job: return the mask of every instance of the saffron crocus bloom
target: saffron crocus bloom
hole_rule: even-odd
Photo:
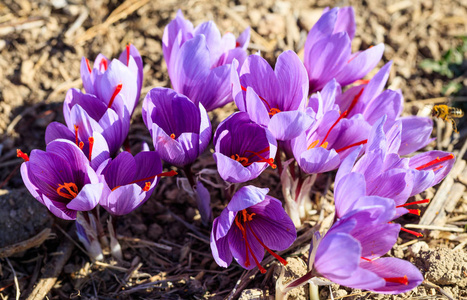
[[[330,10],[326,9],[321,17],[309,32],[305,45],[304,54],[304,64],[308,72],[310,89],[310,93],[321,90],[330,79],[335,78],[337,82],[344,86],[362,78],[377,65],[383,54],[384,48],[384,44],[379,44],[364,51],[351,54],[351,42],[355,33],[355,14],[352,7],[344,7],[342,8],[334,8]]]
[[[387,131],[393,126],[396,121],[400,120],[402,126],[400,147],[397,152],[401,155],[407,155],[426,146],[432,140],[430,137],[433,127],[431,118],[414,116],[400,117],[403,110],[403,97],[400,90],[395,91],[391,90],[382,90],[387,82],[392,62],[388,62],[385,66],[382,67],[374,77],[365,84],[356,86],[349,89],[343,94],[337,94],[336,101],[342,111],[349,110],[349,117],[358,114],[362,114],[365,121],[372,125],[384,115],[388,116],[383,130]],[[355,104],[353,100],[357,94],[361,94]],[[352,109],[348,110],[351,105]]]
[[[313,265],[312,273],[322,276],[336,283],[353,288],[363,289],[386,294],[396,294],[410,291],[423,281],[423,276],[417,268],[410,263],[400,259],[389,257],[379,258],[390,250],[396,242],[400,229],[400,224],[387,223],[395,214],[394,204],[390,210],[387,205],[394,202],[389,199],[381,198],[379,202],[387,204],[369,206],[349,212],[332,226],[323,238],[313,243],[311,258]]]
[[[265,59],[257,55],[250,55],[241,68],[239,76],[233,69],[231,78],[232,82],[232,93],[236,104],[240,111],[247,112],[251,120],[269,129],[275,138],[282,141],[286,141],[296,137],[311,126],[314,120],[305,113],[305,108],[308,92],[308,80],[304,66],[296,54],[292,51],[286,51],[278,57],[274,71],[270,66]]]
[[[17,154],[26,160],[21,167],[21,173],[24,184],[35,198],[44,205],[55,215],[60,218],[68,220],[72,220],[76,219],[77,211],[88,211],[93,209],[98,203],[102,195],[104,184],[100,182],[95,172],[91,167],[87,157],[83,153],[79,147],[72,142],[65,140],[55,140],[48,144],[45,152],[40,150],[33,150],[29,158],[19,150]]]
[[[155,150],[163,160],[173,165],[181,167],[193,163],[196,159],[206,148],[211,138],[212,130],[208,115],[202,104],[196,104],[185,96],[167,88],[153,88],[146,96],[143,103],[143,119],[151,134],[154,144]]]
[[[194,29],[191,22],[185,20],[180,9],[175,18],[166,26],[162,40],[164,57],[167,63],[169,76],[174,90],[185,95],[194,102],[201,102],[208,112],[232,101],[230,81],[230,72],[233,59],[243,62],[247,55],[245,50],[249,41],[249,27],[236,41],[233,34],[228,33],[221,37],[220,31],[212,21],[202,23]]]
[[[409,197],[413,196],[440,182],[449,173],[455,162],[454,157],[451,153],[440,151],[430,151],[408,158],[401,158],[397,153],[401,140],[401,121],[397,121],[386,135],[383,129],[387,118],[383,116],[372,128],[365,154],[356,162],[359,152],[358,148],[354,153],[350,154],[342,164],[336,176],[336,190],[344,190],[343,195],[349,194],[350,189],[356,198],[366,195],[380,196],[390,198],[394,201],[397,208],[397,217],[408,212],[419,214],[419,210],[406,210],[404,206]],[[336,196],[336,211],[338,216],[345,214],[345,210],[339,208],[341,202],[346,206],[352,206],[352,200],[347,197],[341,201]]]
[[[122,97],[126,109],[131,117],[135,108],[139,101],[141,89],[143,81],[143,63],[140,55],[136,48],[132,45],[128,45],[121,54],[118,60],[114,59],[111,61],[101,54],[96,57],[92,69],[87,58],[82,58],[80,71],[83,84],[86,93],[95,95],[110,107],[113,99],[117,93]]]
[[[276,167],[273,162],[277,149],[277,143],[275,139],[268,130],[253,122],[249,118],[248,114],[243,112],[238,112],[233,114],[223,121],[218,127],[214,136],[215,153],[213,155],[216,162],[218,171],[220,175],[224,180],[235,183],[244,182],[255,178],[270,165],[274,168]]]
[[[83,141],[83,152],[89,153],[89,138],[93,137],[94,132],[98,132],[105,138],[111,155],[115,154],[120,148],[124,142],[128,134],[130,123],[130,116],[124,104],[124,98],[117,94],[111,99],[111,103],[107,104],[102,100],[94,95],[81,93],[78,89],[70,89],[67,93],[64,103],[63,110],[66,126],[57,122],[53,122],[47,127],[45,137],[46,143],[58,138],[62,138],[74,141],[79,145]]]
[[[335,97],[340,91],[340,87],[335,80],[331,80],[325,87],[322,92],[310,98],[307,111],[309,115],[316,119],[315,124],[299,136],[290,142],[290,148],[301,169],[308,174],[323,173],[337,168],[342,160],[352,152],[353,148],[366,143],[371,127],[368,123],[364,121],[360,114],[350,118],[345,118],[348,114],[348,110],[341,112],[335,104]],[[358,94],[355,98],[356,102],[358,99]]]
[[[113,160],[108,160],[99,168],[98,173],[103,176],[103,181],[106,183],[104,195],[100,202],[101,206],[114,215],[123,215],[129,213],[144,203],[149,198],[158,182],[162,171],[162,166],[161,161],[157,153],[150,151],[140,152],[134,158],[129,152],[123,151]]]
[[[265,250],[278,259],[284,266],[287,262],[271,250],[285,250],[293,243],[296,238],[296,231],[293,223],[284,210],[279,200],[266,195],[270,189],[263,189],[252,186],[246,186],[237,191],[219,217],[214,220],[213,227],[211,234],[211,248],[213,256],[218,265],[222,267],[229,267],[233,257],[244,269],[253,269],[256,265],[263,274],[267,271],[260,264],[263,258]]]

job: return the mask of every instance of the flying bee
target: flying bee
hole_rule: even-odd
[[[464,116],[464,112],[460,108],[450,107],[446,105],[435,105],[432,110],[432,115],[433,117],[437,117],[445,121],[446,121],[450,120],[452,124],[454,132],[458,133],[456,123],[454,119],[457,118],[461,118]]]

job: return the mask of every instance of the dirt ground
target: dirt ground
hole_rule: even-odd
[[[20,159],[16,158],[16,148],[28,153],[35,148],[45,149],[44,134],[46,126],[53,121],[63,122],[62,103],[69,88],[82,86],[79,72],[81,56],[87,56],[91,61],[100,53],[116,58],[128,42],[139,48],[145,65],[142,98],[152,87],[171,86],[162,54],[161,40],[164,28],[179,8],[195,25],[213,19],[221,31],[237,34],[248,26],[252,28],[250,54],[259,50],[272,64],[281,51],[292,49],[301,54],[308,31],[318,19],[324,7],[354,5],[357,19],[357,33],[352,45],[355,52],[382,42],[387,46],[380,67],[389,60],[394,61],[389,83],[391,89],[401,89],[406,101],[405,113],[428,116],[432,104],[448,103],[467,110],[467,66],[465,53],[461,58],[460,71],[453,78],[419,67],[423,60],[440,61],[448,50],[463,45],[461,37],[467,35],[467,1],[453,0],[290,1],[254,0],[220,1],[78,0],[54,0],[46,1],[0,0],[0,206],[0,296],[4,299],[13,299],[21,293],[21,299],[42,299],[46,294],[48,299],[225,299],[274,299],[275,285],[280,269],[271,258],[266,275],[255,270],[247,272],[234,263],[226,270],[217,266],[210,254],[208,228],[202,226],[195,202],[177,188],[176,178],[164,178],[149,201],[132,213],[117,220],[117,230],[123,249],[124,261],[117,263],[109,257],[102,263],[92,263],[76,241],[71,223],[54,218],[26,192],[19,173]],[[427,190],[421,197],[433,199],[431,204],[422,208],[422,217],[405,217],[398,222],[425,234],[421,239],[403,233],[390,254],[411,261],[424,273],[426,281],[412,292],[395,296],[387,296],[334,286],[320,288],[321,299],[330,299],[330,288],[335,299],[467,299],[467,234],[465,230],[467,223],[467,172],[464,154],[466,149],[467,128],[460,119],[458,135],[452,135],[451,128],[438,120],[433,135],[438,139],[426,148],[454,151],[458,156],[456,166],[441,186]],[[316,214],[299,231],[297,240],[289,251],[281,253],[290,262],[284,279],[289,280],[305,272],[312,226],[321,218]],[[134,113],[129,138],[133,154],[138,152],[143,141],[151,143],[149,134],[141,120],[141,103]],[[319,199],[330,177],[322,175],[312,191],[325,217],[332,213],[332,190]],[[253,184],[271,188],[271,194],[281,199],[278,173],[269,169]],[[212,206],[216,217],[225,205],[224,189],[211,187]],[[206,152],[193,167],[197,171],[206,168],[216,170],[210,151]],[[234,110],[234,104],[211,113],[215,126]],[[302,288],[292,292],[288,299],[307,299],[308,291]],[[205,178],[219,184],[221,182],[214,174]],[[455,90],[445,87],[458,86]]]

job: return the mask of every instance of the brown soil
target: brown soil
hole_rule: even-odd
[[[51,121],[63,122],[62,103],[67,89],[82,86],[79,73],[80,60],[83,55],[92,59],[99,53],[115,58],[129,41],[138,48],[145,64],[142,97],[153,87],[170,85],[162,54],[161,41],[164,27],[180,8],[195,25],[208,20],[214,20],[222,32],[238,33],[250,25],[253,30],[250,52],[260,51],[272,64],[282,50],[292,49],[300,53],[308,31],[319,17],[323,8],[336,3],[328,0],[290,1],[255,0],[219,1],[151,1],[145,0],[49,1],[3,0],[0,4],[0,189],[5,189],[0,199],[8,204],[2,206],[1,232],[12,223],[20,235],[0,245],[21,243],[51,224],[47,218],[29,223],[29,216],[20,212],[14,199],[28,207],[34,207],[36,201],[25,192],[19,171],[20,159],[16,158],[17,147],[28,153],[34,148],[44,149],[44,130]],[[86,299],[172,299],[235,298],[248,299],[274,299],[276,265],[272,263],[264,275],[255,272],[246,272],[235,263],[225,270],[217,266],[210,254],[209,229],[202,226],[195,202],[177,188],[176,178],[164,178],[146,205],[117,220],[117,231],[120,236],[125,260],[118,263],[108,257],[103,264],[91,263],[89,257],[67,239],[63,232],[73,232],[71,223],[55,219],[52,227],[53,235],[38,247],[17,253],[1,261],[0,276],[0,296],[14,299],[17,285],[25,300],[36,285],[44,284],[41,275],[56,274],[57,280],[47,295],[48,299],[67,299],[80,297]],[[357,15],[357,32],[353,44],[355,51],[383,42],[387,45],[382,64],[392,59],[394,63],[389,81],[391,89],[401,89],[407,103],[405,111],[410,114],[428,115],[427,105],[446,102],[466,101],[464,88],[455,97],[441,98],[441,91],[452,79],[419,69],[420,62],[427,57],[438,61],[446,51],[461,44],[459,37],[467,32],[467,3],[462,0],[372,0],[368,1],[340,1],[341,5],[353,5]],[[415,242],[412,236],[404,233],[390,255],[410,260],[424,272],[427,281],[411,292],[396,296],[383,296],[331,285],[334,298],[371,299],[437,298],[466,299],[467,260],[465,251],[467,236],[465,232],[436,230]],[[444,210],[445,218],[435,224],[440,227],[465,228],[467,207],[465,188],[467,172],[463,163],[453,178],[455,195],[451,195],[450,207]],[[299,239],[285,256],[295,253],[287,274],[289,279],[304,273],[311,225],[304,225],[299,232]],[[443,123],[438,121],[437,142],[427,147],[452,150],[461,149],[467,135],[462,121],[459,125],[461,135],[453,139]],[[138,152],[142,141],[151,141],[141,118],[141,104],[135,113],[129,138],[133,153]],[[254,184],[271,188],[271,195],[281,198],[278,174],[271,170],[265,173]],[[215,217],[219,214],[226,202],[223,189],[211,188]],[[193,168],[197,171],[205,168],[216,169],[211,154],[207,151]],[[235,109],[233,104],[211,114],[216,125]],[[114,22],[102,25],[112,13],[123,9]],[[60,265],[57,260],[69,247],[71,256]],[[291,299],[306,299],[307,291],[295,291]],[[440,187],[430,189],[422,196],[431,198],[440,191]],[[325,174],[314,190],[320,192],[328,179]],[[329,287],[321,287],[320,292],[323,299],[330,298]],[[403,224],[419,222],[418,216],[401,220]],[[326,216],[332,212],[328,201],[324,206]],[[213,174],[206,178],[218,184],[219,179]],[[465,85],[467,80],[465,74],[456,81]],[[317,216],[311,218],[309,224],[315,225]],[[18,223],[18,214],[25,219]]]

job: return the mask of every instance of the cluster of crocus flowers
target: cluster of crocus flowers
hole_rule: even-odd
[[[304,48],[304,62],[291,50],[279,54],[274,70],[259,53],[248,56],[249,28],[236,39],[230,32],[222,36],[212,20],[194,27],[179,11],[163,32],[162,47],[173,89],[156,87],[147,92],[142,105],[142,118],[153,140],[154,152],[145,144],[143,151],[135,155],[122,147],[128,139],[131,117],[139,102],[143,79],[143,61],[136,48],[129,44],[117,59],[110,60],[99,53],[92,66],[85,57],[81,62],[81,76],[85,93],[77,89],[69,89],[64,102],[63,111],[66,125],[56,122],[51,123],[46,130],[47,151],[33,150],[30,157],[18,150],[18,156],[25,160],[21,172],[25,185],[34,197],[60,218],[77,221],[78,236],[97,260],[103,258],[100,243],[102,227],[96,214],[99,205],[115,217],[129,213],[146,202],[163,176],[175,176],[175,170],[163,172],[162,161],[183,170],[187,178],[177,181],[197,202],[203,225],[212,227],[210,244],[214,260],[222,267],[228,267],[234,259],[245,269],[257,268],[262,273],[266,272],[263,257],[267,253],[286,266],[286,260],[275,252],[288,249],[296,239],[296,229],[307,215],[304,208],[317,174],[337,170],[334,188],[336,214],[333,225],[324,235],[316,234],[310,251],[310,272],[283,288],[280,282],[277,295],[305,283],[320,284],[319,276],[350,287],[391,294],[405,292],[420,284],[423,278],[420,272],[408,262],[383,256],[392,248],[402,227],[392,221],[403,214],[420,212],[406,207],[418,203],[407,203],[409,198],[440,182],[454,166],[454,155],[441,151],[431,151],[404,158],[431,142],[432,121],[428,118],[402,117],[403,99],[400,91],[384,90],[392,63],[385,64],[370,81],[362,79],[381,59],[384,48],[381,44],[353,54],[350,45],[355,33],[355,17],[352,7],[325,9],[321,18],[310,31]],[[201,173],[193,175],[191,166],[209,146],[213,131],[208,112],[233,100],[239,110],[220,122],[212,140],[213,156],[219,176],[226,182],[231,198],[222,212],[213,222],[209,190],[200,181]],[[248,181],[264,176],[267,167],[280,172],[285,208],[279,200],[268,195],[269,189],[248,185]],[[108,222],[112,250],[121,258],[112,222]],[[246,184],[235,193],[240,184]]]

